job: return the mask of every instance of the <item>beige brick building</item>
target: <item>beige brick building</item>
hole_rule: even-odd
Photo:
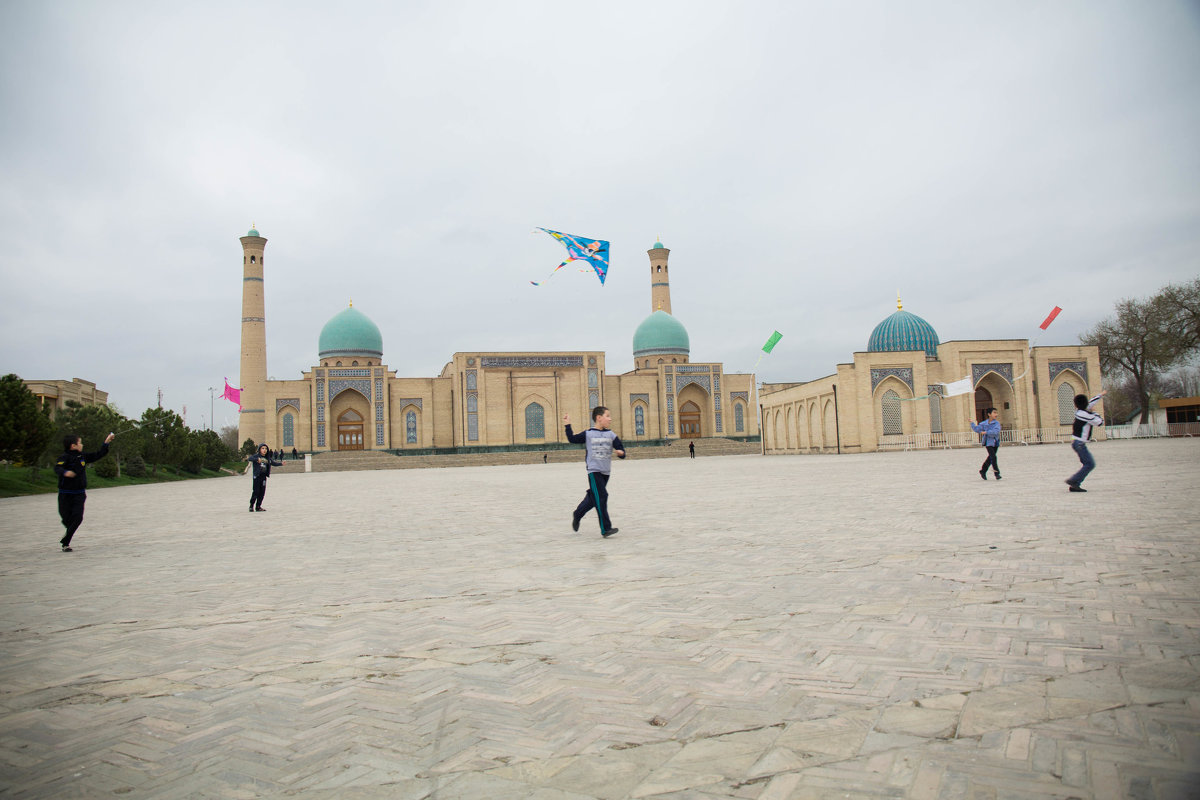
[[[78,378],[74,378],[69,381],[60,379],[42,380],[23,380],[24,385],[36,396],[40,408],[44,409],[49,408],[52,417],[65,407],[68,401],[74,401],[82,406],[99,405],[107,405],[107,392],[98,390],[95,383]]]
[[[997,407],[1002,428],[1031,440],[1049,440],[1070,433],[1075,394],[1097,395],[1102,387],[1098,348],[1081,346],[1031,347],[1027,339],[940,342],[937,333],[924,319],[900,308],[876,327],[864,352],[854,352],[852,362],[837,365],[835,374],[799,384],[763,384],[761,397],[764,450],[768,453],[869,452],[892,446],[934,447],[970,441],[970,422],[982,420],[984,407]],[[949,397],[946,385],[970,378],[970,392]]]
[[[564,442],[561,415],[569,413],[577,429],[586,428],[593,406],[609,406],[615,431],[627,442],[712,437],[749,438],[759,434],[753,403],[754,375],[725,373],[721,363],[692,361],[686,328],[670,312],[668,250],[657,242],[649,252],[651,312],[633,334],[633,370],[611,375],[603,351],[535,352],[497,352],[487,349],[455,353],[437,377],[400,377],[386,365],[382,337],[376,324],[352,304],[331,318],[320,333],[316,363],[295,380],[268,380],[265,327],[265,239],[254,229],[241,239],[243,250],[243,283],[239,441],[250,439],[277,448],[307,451],[533,446]]]

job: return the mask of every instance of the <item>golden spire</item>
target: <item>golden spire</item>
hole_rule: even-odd
[[[658,302],[658,305],[656,310],[662,310],[662,302],[661,298]]]
[[[897,295],[897,306],[898,310],[902,310],[902,305],[899,292],[898,290]]]
[[[349,305],[350,309],[351,308],[353,307],[353,303],[352,298],[350,298]]]

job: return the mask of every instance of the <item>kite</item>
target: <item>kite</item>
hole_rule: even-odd
[[[226,377],[225,379],[224,391],[222,395],[223,399],[227,399],[237,404],[239,408],[239,413],[241,410],[241,390],[230,386]]]
[[[536,228],[549,234],[563,244],[569,253],[568,258],[558,265],[546,280],[553,276],[557,271],[571,262],[577,260],[586,261],[595,272],[603,286],[605,281],[609,265],[609,241],[592,239],[587,237],[576,236],[542,228]],[[544,282],[530,281],[531,285],[538,286]]]
[[[944,397],[950,397],[969,393],[973,391],[972,379],[970,375],[960,380],[949,383],[943,384],[945,388]]]
[[[783,336],[779,331],[775,330],[761,349],[764,354],[770,354],[775,346]],[[761,354],[752,371],[756,370],[763,357]]]
[[[1040,326],[1039,326],[1041,330],[1045,331],[1056,318],[1062,310],[1059,306],[1055,306]]]

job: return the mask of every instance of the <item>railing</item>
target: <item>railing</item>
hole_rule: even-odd
[[[911,450],[979,447],[982,435],[972,432],[955,432],[951,433],[927,433],[904,435],[891,435],[880,437],[878,450]],[[1096,439],[1123,439],[1165,437],[1200,437],[1200,423],[1161,423],[1142,425],[1105,426],[1096,431]],[[1001,430],[1001,445],[1023,445],[1061,443],[1070,443],[1073,431],[1068,427],[1033,429],[1015,429]]]

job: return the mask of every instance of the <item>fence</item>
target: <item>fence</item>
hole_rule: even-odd
[[[980,435],[972,432],[930,433],[885,436],[880,439],[878,450],[901,450],[944,449],[978,447],[981,441]],[[1101,437],[1109,439],[1121,439],[1167,437],[1200,437],[1200,423],[1162,423],[1160,424],[1108,426],[1101,429]],[[1070,428],[1056,427],[1052,428],[1001,430],[1001,441],[1002,445],[1026,445],[1071,442],[1072,432]]]

